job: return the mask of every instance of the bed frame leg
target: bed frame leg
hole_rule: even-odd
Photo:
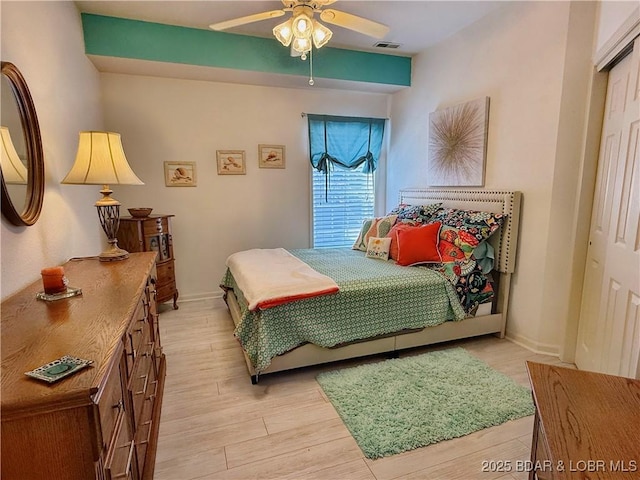
[[[259,380],[257,373],[256,375],[251,375],[251,381],[252,385],[257,385]]]

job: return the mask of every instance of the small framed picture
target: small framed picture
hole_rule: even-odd
[[[195,162],[164,162],[165,181],[165,185],[174,187],[181,186],[196,186],[196,166]]]
[[[246,174],[245,153],[243,150],[217,150],[217,173],[220,175],[242,175]]]
[[[278,168],[282,169],[285,168],[285,145],[270,145],[260,144],[258,147],[259,168]]]

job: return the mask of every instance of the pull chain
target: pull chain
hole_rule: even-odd
[[[309,52],[310,70],[310,72],[309,85],[312,86],[314,85],[313,72],[313,48],[312,46]]]

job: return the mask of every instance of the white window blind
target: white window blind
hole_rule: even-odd
[[[351,247],[357,238],[364,219],[374,217],[374,182],[372,174],[361,173],[360,169],[352,170],[336,167],[330,171],[330,189],[326,189],[326,176],[322,173],[312,168],[313,238],[313,248]]]

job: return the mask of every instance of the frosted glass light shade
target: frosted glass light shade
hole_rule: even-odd
[[[300,53],[305,53],[311,50],[311,45],[312,47],[311,40],[308,38],[295,38],[292,45],[292,48],[296,51]]]
[[[331,39],[332,35],[332,31],[317,21],[315,19],[313,22],[313,31],[312,36],[315,47],[319,49],[327,43]]]
[[[293,29],[292,25],[294,20],[291,18],[285,22],[278,25],[273,29],[273,33],[276,38],[282,45],[286,47],[290,45],[293,38]]]
[[[293,35],[297,38],[309,38],[312,32],[313,26],[311,19],[305,14],[301,13],[293,19]]]

